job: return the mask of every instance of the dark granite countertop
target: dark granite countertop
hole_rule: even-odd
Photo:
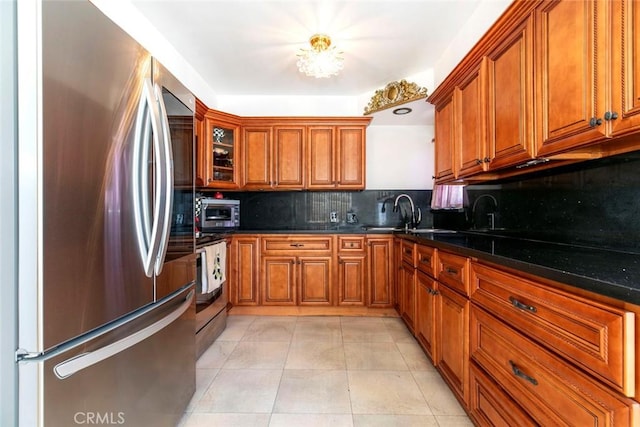
[[[640,305],[640,254],[589,247],[547,242],[530,239],[466,232],[459,232],[454,234],[426,234],[415,236],[402,233],[402,236],[443,249],[454,250],[460,254],[491,262],[607,296]]]
[[[451,233],[430,233],[415,235],[401,231],[366,229],[359,225],[346,226],[320,226],[301,229],[274,229],[236,230],[236,234],[389,234],[393,232],[396,235],[443,249],[490,262],[614,298],[635,304],[640,304],[640,254],[590,247],[548,242],[539,240],[508,235],[462,231]]]

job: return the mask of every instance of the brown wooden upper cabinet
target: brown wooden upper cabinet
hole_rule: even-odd
[[[243,179],[242,188],[250,190],[291,190],[296,189],[329,190],[333,189],[360,190],[365,188],[365,166],[366,128],[371,119],[367,117],[349,118],[322,118],[266,117],[246,119],[243,125]]]
[[[305,126],[263,126],[244,126],[242,144],[244,154],[243,161],[243,188],[251,190],[280,189],[302,189],[304,185],[303,167],[305,143]]]
[[[240,133],[240,122],[239,117],[214,110],[209,110],[203,115],[203,120],[199,123],[196,115],[197,153],[196,182],[197,187],[205,187],[225,189],[234,189],[239,187],[240,177],[240,153],[239,149]]]
[[[637,42],[640,29],[640,4],[636,1],[628,0],[564,1],[556,2],[546,1],[536,11],[536,72],[537,84],[540,88],[537,107],[539,140],[538,153],[542,155],[553,154],[583,147],[594,142],[606,141],[595,148],[607,154],[610,138],[632,134],[640,131],[640,46]],[[631,148],[639,149],[637,144]]]
[[[435,104],[435,168],[435,174],[434,178],[436,182],[444,182],[449,181],[455,178],[453,163],[455,146],[455,137],[454,126],[455,122],[454,113],[454,105],[453,92],[449,92],[442,100]]]
[[[537,80],[538,152],[539,156],[553,154],[603,139],[608,135],[604,119],[606,107],[606,73],[607,51],[606,4],[610,1],[546,1],[536,9],[536,60],[535,75]]]
[[[636,42],[640,28],[640,3],[632,0],[602,0],[586,1],[564,0],[515,1],[428,99],[435,105],[436,183],[468,178],[483,179],[499,176],[488,172],[502,172],[505,168],[522,165],[539,157],[560,160],[580,160],[640,149],[635,135],[640,131],[640,44]]]

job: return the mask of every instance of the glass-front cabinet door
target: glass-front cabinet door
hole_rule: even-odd
[[[239,178],[240,155],[239,150],[239,134],[240,130],[239,119],[236,123],[233,116],[224,114],[224,117],[220,117],[217,112],[205,114],[204,138],[203,145],[204,162],[203,181],[205,187],[216,188],[238,188]]]

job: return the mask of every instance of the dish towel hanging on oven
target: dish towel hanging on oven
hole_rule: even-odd
[[[225,269],[226,263],[226,242],[222,240],[222,242],[205,247],[201,255],[202,257],[202,293],[210,293],[218,289],[223,284],[226,279]]]

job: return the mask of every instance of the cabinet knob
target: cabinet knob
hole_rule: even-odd
[[[481,159],[476,159],[476,161],[477,165],[481,165],[483,162],[483,160]]]
[[[591,127],[595,127],[601,125],[602,123],[602,119],[600,118],[595,118],[595,117],[590,119],[589,124]]]
[[[612,112],[606,111],[604,115],[604,119],[608,121],[612,120],[616,120],[618,117],[618,113],[614,112]]]
[[[486,157],[482,160],[486,163],[487,163],[491,162],[491,158],[490,157]]]

